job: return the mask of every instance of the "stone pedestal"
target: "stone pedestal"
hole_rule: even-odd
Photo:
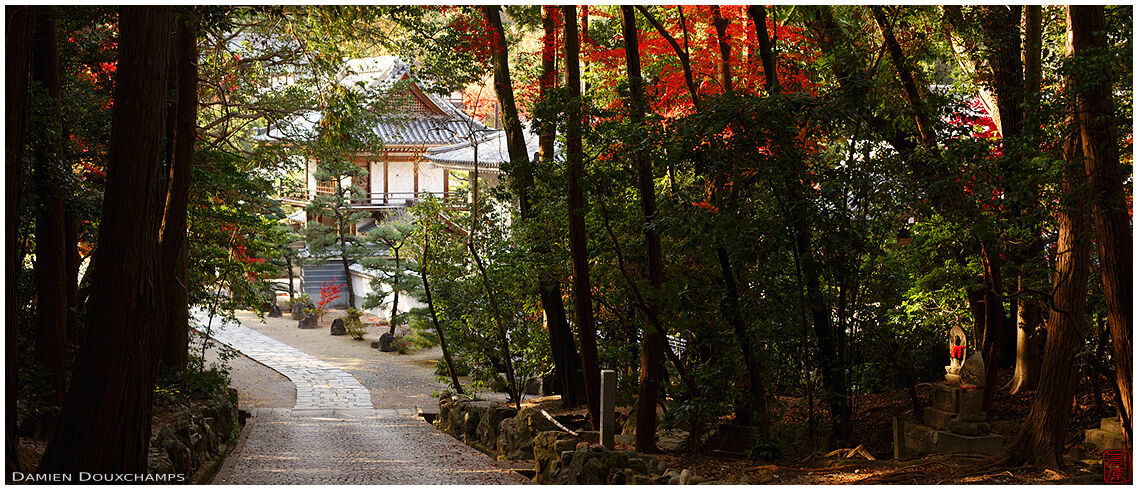
[[[894,448],[894,455],[903,458],[919,457],[930,454],[973,453],[993,455],[1001,452],[1005,437],[996,434],[971,436],[956,433],[946,430],[939,430],[930,426],[904,420],[896,420],[894,426],[894,441],[901,446]]]
[[[935,383],[931,406],[924,408],[923,419],[924,423],[937,429],[948,430],[950,421],[960,412],[962,389],[956,386],[951,386],[945,383]]]

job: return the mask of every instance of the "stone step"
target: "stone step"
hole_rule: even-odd
[[[1085,442],[1096,447],[1101,450],[1114,449],[1126,449],[1125,435],[1121,433],[1099,429],[1087,429],[1085,432]]]
[[[1105,430],[1111,432],[1119,433],[1123,433],[1124,431],[1122,427],[1120,419],[1117,417],[1109,417],[1105,418],[1102,418],[1100,422],[1100,429]]]

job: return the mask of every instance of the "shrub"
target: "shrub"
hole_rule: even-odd
[[[362,312],[355,308],[349,308],[345,316],[342,317],[346,331],[355,340],[364,340],[364,336],[366,332],[366,328],[361,320]]]

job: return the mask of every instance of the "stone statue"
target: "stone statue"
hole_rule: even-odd
[[[951,386],[959,386],[961,381],[960,372],[964,363],[966,352],[967,354],[967,337],[963,329],[958,325],[951,328],[949,336],[949,346],[950,363],[946,368],[945,383]]]

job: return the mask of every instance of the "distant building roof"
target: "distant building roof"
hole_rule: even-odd
[[[347,60],[338,76],[340,85],[370,91],[400,90],[398,83],[404,80],[409,81],[403,94],[396,94],[395,103],[389,114],[385,114],[370,130],[386,145],[411,145],[415,146],[454,145],[466,141],[465,136],[472,131],[476,133],[485,132],[487,128],[456,107],[444,97],[423,92],[411,76],[411,67],[396,56],[375,57]],[[315,135],[315,129],[322,117],[321,111],[309,111],[256,131],[253,139],[265,142],[307,138]]]
[[[506,136],[504,131],[497,131],[489,134],[476,145],[472,145],[470,141],[447,146],[432,148],[427,151],[424,156],[433,166],[458,170],[472,170],[475,163],[475,148],[477,148],[477,159],[479,168],[497,172],[501,164],[510,160]],[[528,157],[533,160],[539,152],[539,138],[524,125],[523,132],[525,137]],[[558,147],[555,157],[559,162],[563,156]]]

